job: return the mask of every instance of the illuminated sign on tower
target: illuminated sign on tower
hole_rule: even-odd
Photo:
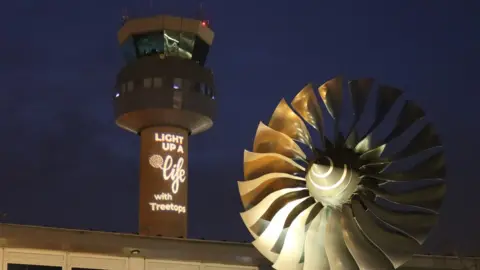
[[[187,237],[188,191],[188,137],[207,130],[212,126],[215,112],[215,101],[214,80],[212,71],[204,66],[214,35],[207,25],[198,20],[166,16],[156,16],[149,18],[139,18],[127,20],[117,34],[126,62],[117,77],[117,86],[113,94],[116,123],[122,128],[140,135],[141,139],[140,164],[139,225],[139,233],[143,235],[156,236]]]
[[[155,227],[140,228],[141,230],[156,231],[173,230],[177,232],[173,234],[182,235],[186,230],[186,226],[187,216],[187,204],[188,174],[187,170],[188,164],[188,134],[185,129],[170,127],[155,127],[146,129],[142,132],[141,141],[140,178],[142,182],[140,186],[140,224],[156,224]]]

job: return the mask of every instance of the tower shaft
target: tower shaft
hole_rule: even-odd
[[[140,168],[139,222],[139,233],[143,235],[155,235],[167,236],[186,237],[187,231],[187,217],[188,209],[187,205],[188,175],[188,131],[182,128],[169,126],[145,128],[141,133]]]

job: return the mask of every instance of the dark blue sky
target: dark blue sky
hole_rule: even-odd
[[[439,225],[429,243],[441,250],[457,246],[461,254],[480,254],[480,219],[478,214],[480,182],[477,171],[480,147],[478,139],[479,95],[477,83],[480,59],[480,2],[472,0],[456,1],[425,0],[393,1],[315,1],[311,0],[287,1],[205,1],[205,9],[217,35],[207,63],[215,70],[219,109],[219,116],[213,129],[190,139],[190,237],[232,240],[251,240],[238,214],[241,209],[236,182],[242,178],[243,148],[251,149],[254,134],[259,120],[267,121],[282,96],[289,100],[309,81],[320,83],[338,74],[353,78],[371,76],[382,82],[404,89],[407,96],[421,105],[436,126],[445,144],[448,164],[448,193]],[[2,117],[0,178],[2,182],[0,197],[0,211],[8,213],[6,222],[99,230],[133,232],[137,226],[137,212],[139,138],[115,126],[111,101],[111,96],[116,74],[123,63],[116,39],[122,8],[129,7],[130,11],[146,12],[149,1],[97,1],[23,0],[3,2],[0,20],[0,113]],[[197,0],[152,1],[157,12],[191,16],[196,12]]]

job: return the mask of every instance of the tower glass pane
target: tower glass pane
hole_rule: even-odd
[[[181,32],[180,35],[179,51],[180,57],[187,59],[191,59],[192,57],[194,46],[195,40],[195,36],[193,33]]]
[[[164,45],[165,45],[164,49],[166,56],[179,56],[180,36],[180,32],[168,30],[164,30]]]
[[[137,53],[137,57],[147,56],[150,55],[160,53],[164,51],[164,41],[163,32],[159,31],[161,32],[156,32],[144,34],[136,35],[134,37],[134,41]]]
[[[124,58],[127,62],[127,63],[132,61],[136,59],[136,53],[133,38],[131,37],[129,37],[121,46],[122,53]]]
[[[210,46],[207,43],[197,36],[196,35],[195,40],[194,47],[192,55],[192,60],[196,61],[198,63],[202,66],[204,66],[209,50]]]

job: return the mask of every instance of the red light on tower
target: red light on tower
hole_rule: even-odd
[[[201,22],[202,26],[207,26],[207,22],[205,21],[203,21]]]

